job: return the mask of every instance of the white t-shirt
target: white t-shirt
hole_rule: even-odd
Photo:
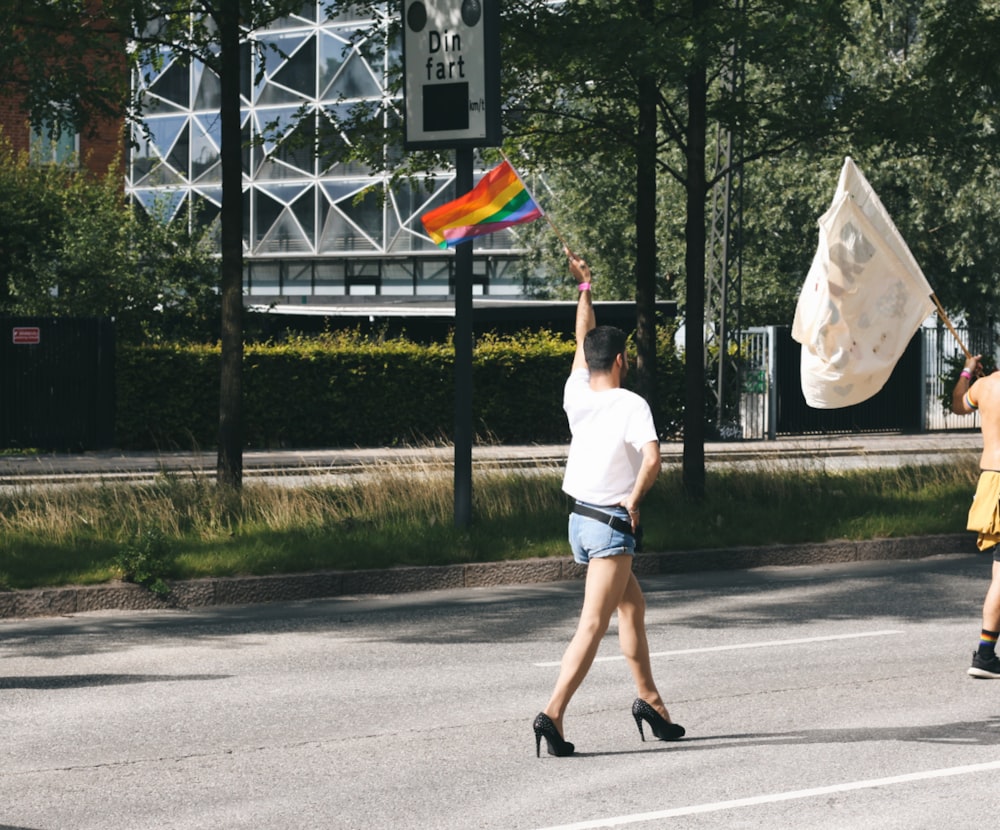
[[[620,388],[594,392],[589,385],[590,372],[584,368],[572,372],[565,385],[563,406],[568,418],[572,436],[562,489],[574,499],[600,505],[618,505],[631,493],[641,466],[642,457],[641,448],[649,442],[658,440],[651,412],[646,401],[634,392]]]

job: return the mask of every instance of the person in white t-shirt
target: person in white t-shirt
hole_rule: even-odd
[[[643,398],[621,386],[628,370],[625,333],[613,326],[597,326],[590,293],[590,269],[585,262],[568,251],[570,272],[577,280],[580,293],[575,326],[576,350],[563,401],[572,437],[562,489],[575,501],[569,520],[569,539],[575,561],[587,565],[583,606],[577,629],[562,658],[559,676],[548,704],[535,718],[536,755],[540,755],[541,738],[545,738],[549,755],[564,756],[573,754],[575,746],[564,738],[563,717],[571,698],[589,671],[613,613],[618,610],[620,648],[630,667],[638,690],[631,712],[644,741],[643,723],[648,724],[656,739],[675,740],[686,734],[683,727],[672,722],[653,679],[644,619],[646,601],[631,568],[639,529],[639,505],[659,474],[661,462],[658,438],[649,406]]]

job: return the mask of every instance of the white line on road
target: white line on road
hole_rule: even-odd
[[[550,827],[540,830],[590,830],[594,828],[620,827],[644,822],[774,803],[793,800],[933,779],[1000,770],[1000,761],[983,763],[893,776],[772,794],[637,814],[600,819]]]
[[[757,642],[658,652],[651,653],[650,657],[660,657],[734,650],[805,644],[859,638],[898,635],[904,632],[897,630],[881,630],[876,631],[783,640]],[[595,662],[603,662],[621,660],[625,658],[620,655],[595,658]],[[535,663],[535,667],[551,667],[560,665],[560,661]]]

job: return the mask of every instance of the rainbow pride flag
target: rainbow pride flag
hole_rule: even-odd
[[[451,247],[479,236],[497,232],[514,225],[530,222],[542,217],[543,213],[509,162],[505,161],[486,174],[472,190],[460,197],[422,215],[421,220],[429,236],[441,248]]]

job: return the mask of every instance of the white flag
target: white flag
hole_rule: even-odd
[[[882,388],[918,327],[934,310],[933,291],[885,209],[865,178],[848,156],[845,160],[831,207],[819,218],[819,243],[797,304],[791,336],[801,344],[801,381],[804,398],[812,408],[831,409],[849,406],[870,398]]]

